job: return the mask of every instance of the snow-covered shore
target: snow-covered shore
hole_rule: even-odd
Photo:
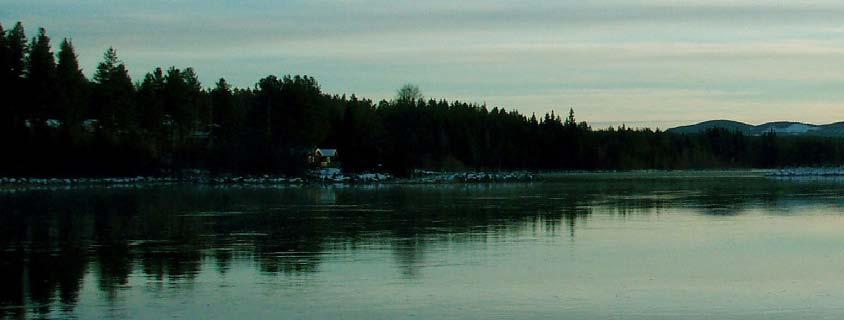
[[[844,167],[801,167],[774,170],[686,171],[665,171],[655,170],[639,171],[573,172],[553,172],[537,173],[522,171],[503,171],[499,172],[469,171],[453,172],[418,170],[413,171],[410,177],[396,177],[387,173],[368,172],[360,173],[346,173],[335,167],[312,171],[301,177],[292,177],[265,175],[255,176],[215,176],[205,173],[191,174],[173,177],[138,176],[134,177],[81,178],[0,177],[0,186],[41,186],[60,187],[83,186],[130,186],[182,184],[257,186],[320,184],[426,184],[449,183],[474,183],[552,181],[572,177],[592,176],[621,177],[640,177],[654,175],[661,177],[683,177],[710,176],[714,174],[747,174],[758,177],[786,178],[817,177],[844,177]]]
[[[346,183],[350,184],[367,183],[465,183],[531,181],[535,179],[535,174],[524,172],[438,172],[417,170],[409,178],[399,178],[387,173],[375,173],[371,172],[357,173],[345,173],[334,167],[310,172],[302,177],[291,177],[264,175],[258,176],[213,176],[205,174],[195,174],[176,177],[160,177],[148,176],[93,178],[51,178],[29,177],[0,177],[0,186],[92,186],[103,185],[107,186],[124,185],[157,185],[180,184],[226,185],[291,185],[313,183]]]
[[[327,176],[323,177],[311,175],[304,177],[290,177],[263,175],[259,176],[224,176],[218,177],[202,175],[193,175],[177,177],[157,177],[149,176],[94,178],[50,178],[28,177],[6,178],[0,177],[0,185],[32,185],[36,186],[43,185],[140,185],[195,184],[218,185],[234,184],[241,185],[268,185],[291,184],[300,184],[312,182],[353,182],[374,180],[366,176],[362,177],[336,176]]]
[[[416,183],[465,183],[488,182],[510,182],[533,181],[537,177],[532,173],[520,171],[490,172],[441,172],[417,170],[414,173],[412,178],[407,179],[407,182]]]
[[[335,168],[327,168],[313,173],[309,176],[310,181],[333,182],[350,182],[363,183],[382,182],[405,183],[417,183],[421,184],[430,183],[467,183],[490,182],[500,182],[531,181],[535,179],[535,175],[531,173],[518,171],[492,172],[473,171],[469,172],[445,172],[421,170],[414,170],[410,177],[404,178],[397,178],[389,174],[383,173],[368,173],[346,174]]]
[[[138,176],[134,177],[118,177],[96,178],[50,178],[28,177],[0,177],[0,185],[114,185],[159,184],[191,183],[206,184],[217,184],[232,183],[255,184],[290,183],[300,183],[304,180],[300,178],[268,177],[270,176],[254,177],[220,177],[198,176],[168,177]]]
[[[844,177],[844,167],[799,167],[795,168],[786,168],[773,171],[767,174],[768,176],[775,177]]]

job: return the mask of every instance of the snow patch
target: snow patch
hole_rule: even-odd
[[[796,168],[791,168],[781,169],[768,174],[768,176],[775,177],[844,177],[844,167],[800,167]]]
[[[772,131],[778,133],[801,134],[820,129],[816,126],[796,123],[795,124],[791,124],[785,127],[770,126],[764,130],[765,132]]]

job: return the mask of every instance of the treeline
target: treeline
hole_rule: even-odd
[[[304,76],[266,76],[250,88],[233,88],[222,78],[211,89],[203,86],[192,68],[157,68],[134,81],[115,50],[109,47],[90,80],[86,78],[79,66],[72,42],[64,38],[55,54],[49,37],[43,28],[29,41],[20,22],[6,32],[0,25],[0,87],[2,91],[0,175],[70,176],[101,175],[174,174],[184,169],[206,169],[216,173],[251,174],[272,173],[294,175],[306,172],[306,153],[316,147],[337,148],[344,169],[352,171],[378,170],[406,174],[417,168],[438,169],[540,169],[544,170],[663,169],[829,165],[844,163],[844,140],[814,137],[747,136],[718,128],[699,135],[680,135],[647,129],[613,128],[593,130],[584,122],[576,122],[573,110],[564,118],[553,113],[538,117],[466,102],[424,99],[416,86],[405,85],[393,99],[376,102],[358,97],[323,93],[315,78]]]

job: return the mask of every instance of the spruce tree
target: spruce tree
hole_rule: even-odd
[[[94,76],[94,81],[100,84],[108,82],[117,66],[120,62],[117,56],[116,50],[112,47],[109,47],[104,54],[103,61],[99,63],[96,72]]]
[[[187,90],[187,108],[189,119],[186,125],[187,129],[192,131],[200,128],[201,123],[209,121],[210,116],[209,112],[201,99],[202,92],[201,83],[193,68],[187,67],[182,72],[181,76],[185,84]]]
[[[6,40],[6,33],[1,22],[0,24],[0,87],[7,89],[4,85],[9,73],[9,51],[8,44]]]
[[[221,167],[237,168],[237,160],[240,156],[239,148],[237,139],[239,130],[241,130],[239,114],[235,113],[234,94],[225,79],[221,78],[216,84],[216,86],[211,92],[212,122],[214,130],[212,132],[212,145],[216,152],[217,158],[216,164]]]
[[[164,119],[164,91],[165,79],[161,68],[157,68],[151,73],[146,74],[138,89],[138,103],[140,119],[140,127],[153,134],[161,135],[161,126]]]
[[[222,131],[228,131],[234,117],[234,111],[232,91],[230,85],[222,78],[216,83],[216,87],[211,92],[213,115],[211,120],[213,124],[219,125]]]
[[[76,128],[80,124],[84,117],[86,112],[88,89],[88,82],[79,66],[78,59],[71,41],[66,38],[61,43],[58,55],[58,61],[56,69],[58,100],[60,107],[58,113],[67,128]]]
[[[25,97],[22,93],[23,87],[23,77],[25,69],[25,58],[28,51],[28,47],[24,28],[21,22],[17,22],[13,28],[7,32],[5,39],[6,47],[6,60],[4,64],[4,88],[9,94],[3,98],[6,110],[3,112],[9,114],[10,128],[17,128],[22,126],[24,122],[22,111],[22,105]]]
[[[129,131],[136,129],[137,125],[137,118],[134,101],[135,94],[134,89],[135,89],[125,64],[121,63],[116,67],[112,76],[112,85],[115,91],[115,110],[117,113],[117,123],[122,130]]]
[[[125,133],[135,129],[136,121],[134,111],[134,87],[127,70],[123,62],[118,59],[116,50],[110,47],[105,53],[103,60],[98,66],[94,78],[96,85],[96,109],[97,115],[103,127],[107,128],[113,133]]]
[[[10,76],[9,55],[9,51],[8,44],[6,40],[6,33],[1,23],[0,26],[0,88],[6,92],[6,90],[11,90],[8,84]],[[1,135],[8,136],[7,130],[11,128],[12,124],[12,116],[10,108],[11,106],[11,101],[9,101],[9,94],[0,97],[0,122],[0,126],[4,126],[0,130]]]
[[[568,116],[566,120],[565,121],[565,126],[571,128],[577,126],[574,113],[573,108],[570,108],[570,111]]]
[[[8,33],[6,37],[8,52],[8,67],[9,77],[13,80],[18,80],[23,77],[25,69],[25,59],[28,52],[28,46],[24,28],[21,22],[17,22],[13,28]]]
[[[26,61],[27,70],[26,74],[27,80],[27,92],[31,102],[29,109],[25,111],[26,116],[39,120],[39,125],[44,120],[50,118],[57,118],[55,93],[56,87],[56,66],[54,54],[51,50],[50,39],[47,35],[45,28],[39,28],[38,35],[31,40],[30,51]]]
[[[174,138],[180,140],[186,136],[187,134],[191,119],[191,105],[190,90],[185,81],[184,73],[175,67],[170,67],[167,71],[165,77],[164,94],[165,100],[165,113],[169,116],[172,121],[171,125],[175,128],[176,135]]]

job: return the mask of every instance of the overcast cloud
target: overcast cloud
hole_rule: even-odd
[[[16,21],[23,21],[31,37],[38,26],[46,27],[56,46],[62,37],[72,37],[84,68],[89,76],[107,47],[114,46],[136,80],[156,66],[193,66],[207,87],[222,76],[238,86],[252,86],[258,78],[271,74],[307,74],[317,77],[326,93],[352,93],[377,99],[389,97],[403,82],[417,83],[428,97],[476,101],[529,113],[576,109],[579,119],[602,124],[623,122],[661,127],[707,119],[726,118],[756,123],[774,120],[795,120],[822,123],[844,120],[844,5],[839,1],[554,1],[398,1],[394,0],[220,1],[10,0],[0,0],[0,20],[7,29]]]

